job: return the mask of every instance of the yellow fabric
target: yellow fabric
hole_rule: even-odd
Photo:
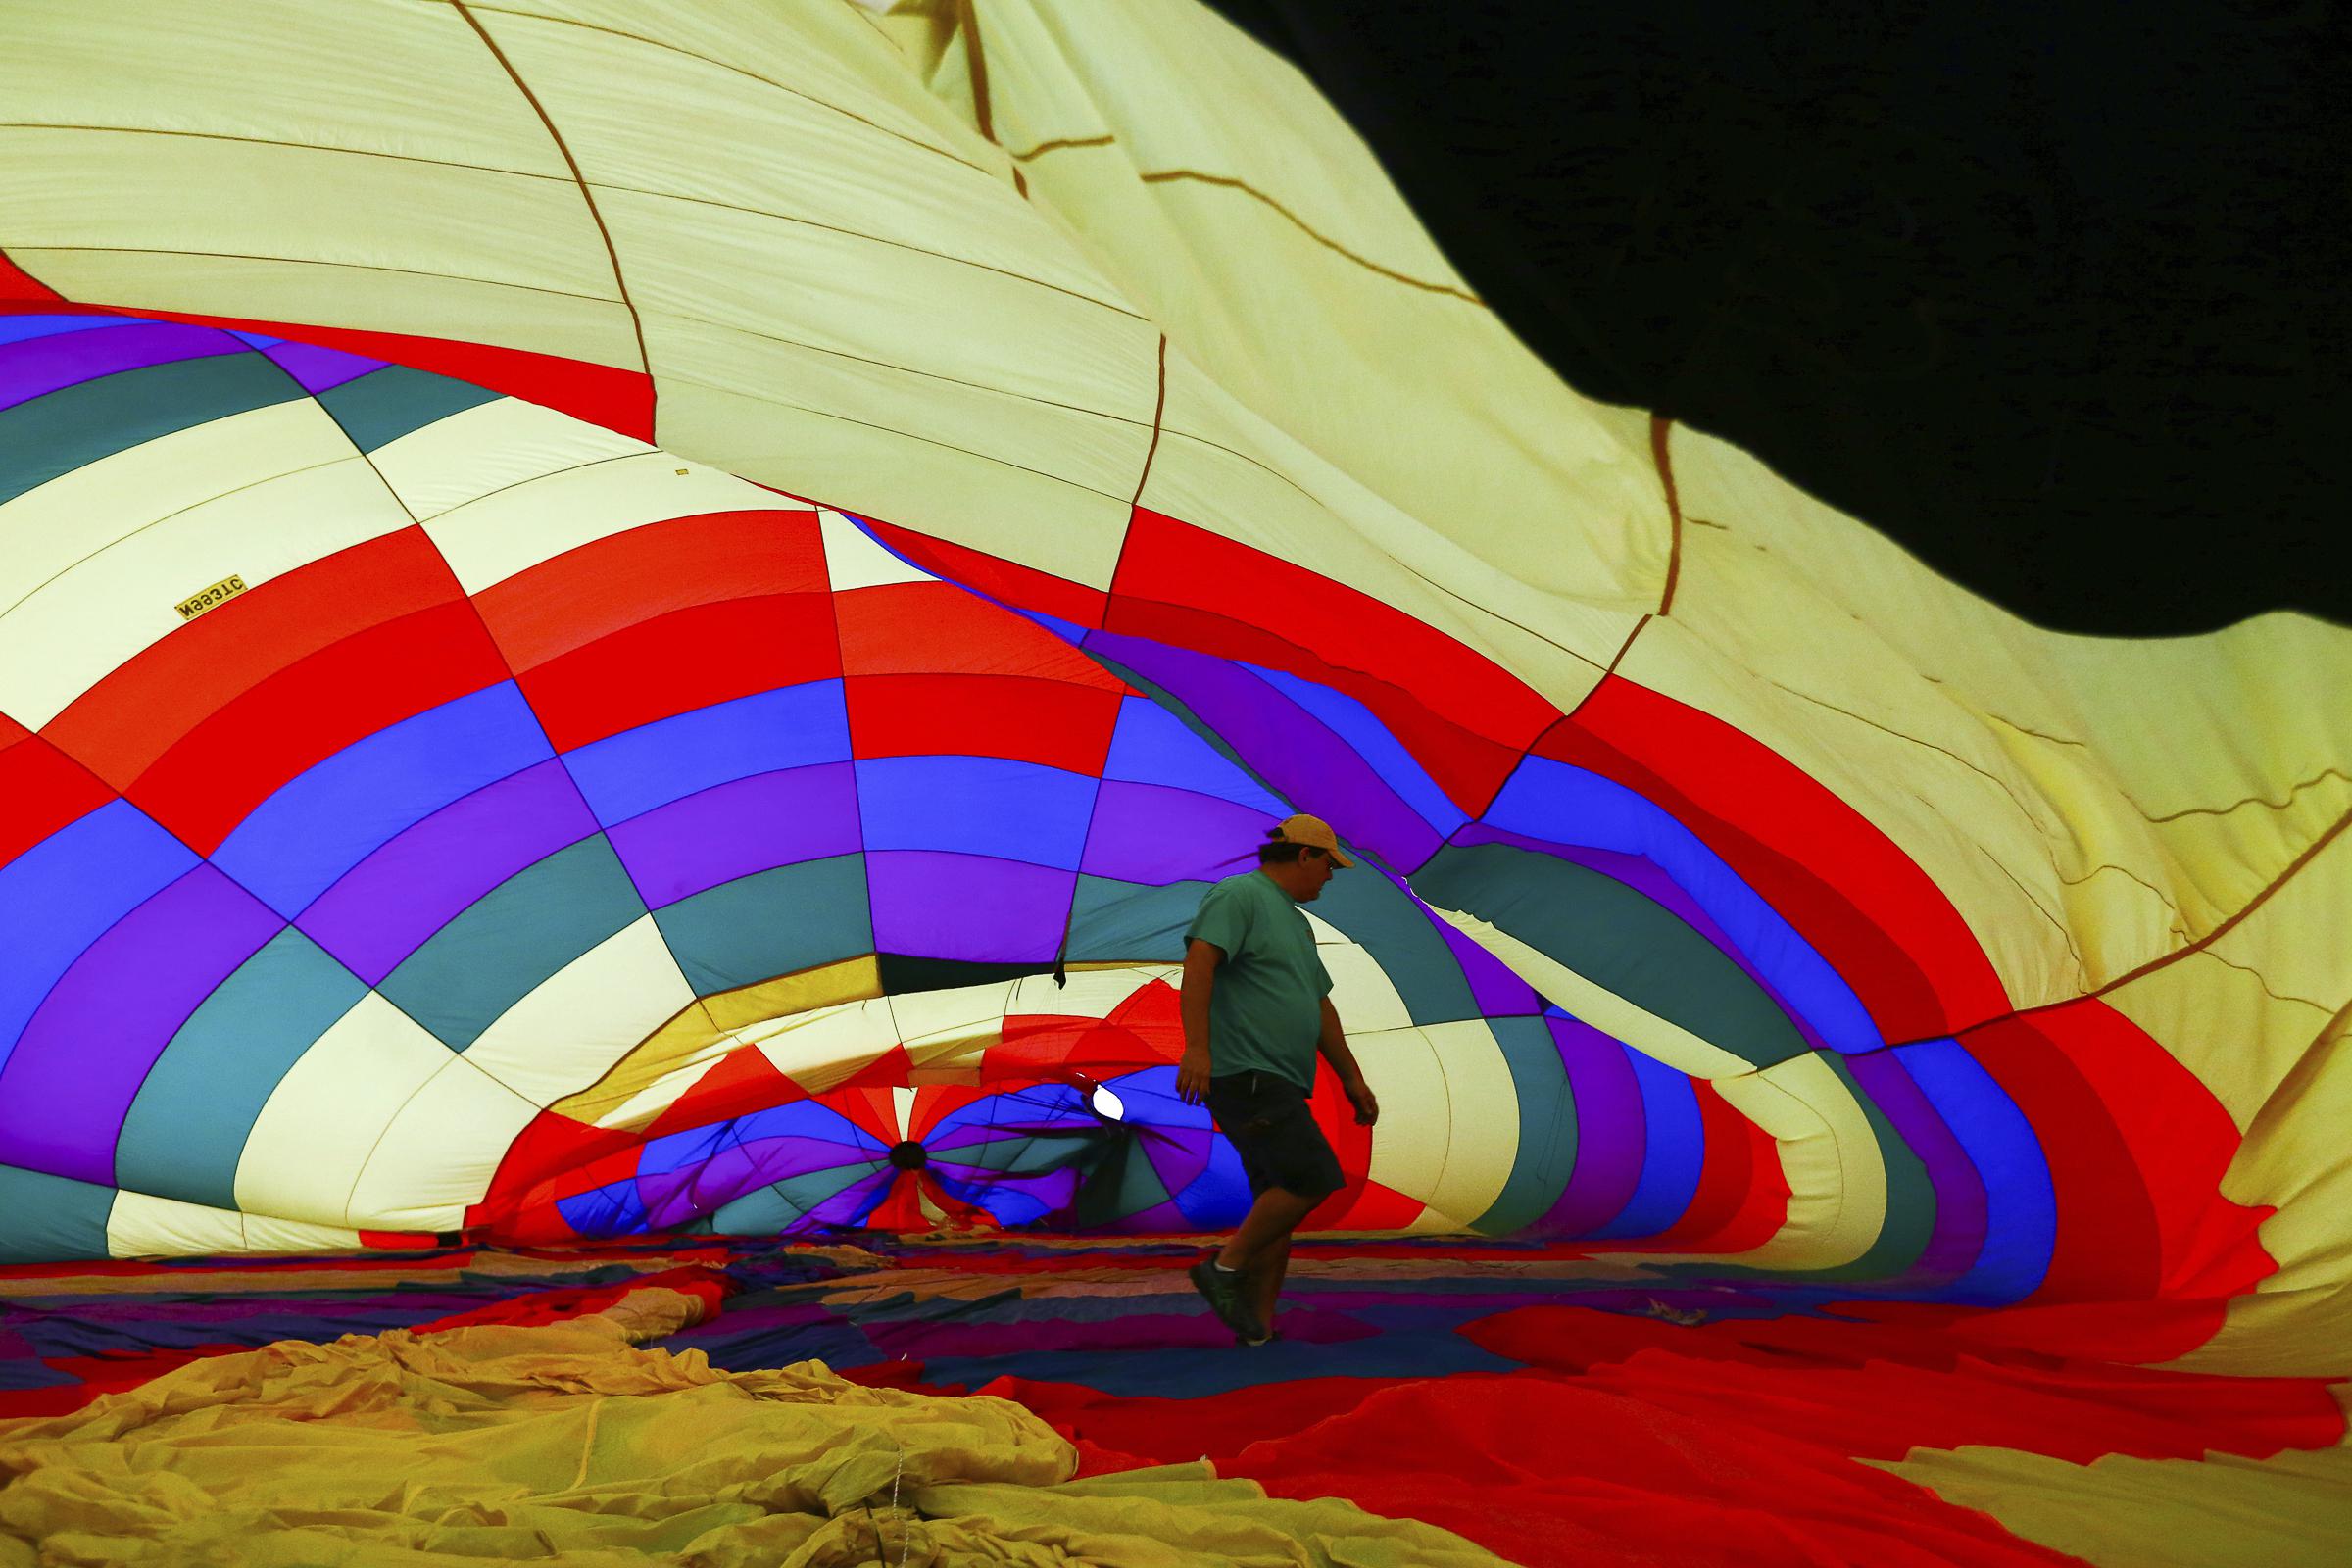
[[[60,1418],[0,1423],[0,1563],[233,1565],[239,1568],[360,1568],[533,1560],[595,1568],[664,1561],[704,1568],[809,1568],[875,1561],[877,1540],[890,1563],[1351,1565],[1495,1563],[1492,1555],[1429,1525],[1380,1519],[1346,1503],[1270,1501],[1253,1482],[1218,1480],[1202,1465],[1068,1484],[1077,1460],[1069,1444],[1020,1405],[991,1397],[945,1398],[851,1385],[812,1360],[774,1370],[719,1372],[701,1355],[633,1348],[695,1321],[702,1303],[680,1293],[647,1288],[601,1313],[555,1325],[352,1336],[324,1346],[292,1342],[201,1361]]]

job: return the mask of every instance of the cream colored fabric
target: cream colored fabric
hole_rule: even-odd
[[[971,1562],[1286,1565],[1487,1565],[1500,1560],[1435,1527],[1376,1517],[1343,1501],[1286,1502],[1198,1465],[1070,1483],[1077,1459],[1068,1442],[1020,1405],[993,1397],[941,1397],[851,1385],[811,1360],[769,1371],[719,1372],[700,1354],[631,1348],[695,1321],[702,1302],[681,1293],[646,1288],[604,1312],[558,1324],[347,1337],[326,1346],[293,1342],[203,1360],[62,1417],[0,1423],[0,1562],[345,1568],[543,1560],[593,1568],[670,1561],[705,1568],[830,1568],[876,1560],[942,1565]]]

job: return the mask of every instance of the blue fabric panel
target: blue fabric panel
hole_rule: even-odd
[[[2040,1144],[2028,1118],[1992,1077],[1957,1040],[1941,1039],[1897,1047],[1896,1057],[1947,1125],[1980,1175],[1985,1189],[1987,1241],[1972,1269],[1937,1295],[1939,1298],[1972,1304],[2002,1305],[2030,1295],[2044,1279],[2054,1250],[2057,1216],[2054,1190]]]
[[[1647,858],[1689,894],[1777,992],[1811,1024],[1833,1049],[1849,1052],[1879,1049],[1885,1042],[1861,1002],[1833,966],[1708,847],[1667,811],[1632,790],[1591,772],[1543,758],[1525,758],[1482,819],[1494,827],[1564,845],[1593,848]]]
[[[271,1092],[309,1047],[367,994],[365,984],[297,929],[284,929],[221,982],[178,1029],[140,1088],[123,1121],[117,1153],[117,1180],[124,1189],[222,1208],[235,1208],[234,1178],[247,1137]]]
[[[608,1237],[639,1233],[647,1229],[648,1217],[634,1177],[557,1200],[558,1213],[578,1233],[590,1237]]]
[[[1441,836],[1449,835],[1470,818],[1435,781],[1409,751],[1368,708],[1351,696],[1288,672],[1244,664],[1317,718],[1364,758],[1383,782]]]
[[[551,758],[554,752],[515,684],[507,680],[384,728],[315,764],[271,794],[214,851],[213,861],[283,916],[292,918],[361,860],[409,827],[466,795]]]
[[[150,324],[143,318],[83,315],[26,315],[23,316],[0,316],[0,345],[67,333]]]
[[[1040,764],[989,758],[917,756],[858,760],[857,769],[863,833],[868,850],[927,850],[970,854],[1074,871],[1083,853],[1096,791],[1095,779]]]
[[[115,1189],[0,1164],[0,1264],[35,1263],[109,1257],[107,1228],[116,1194]]]
[[[1623,1047],[1640,1090],[1646,1135],[1642,1175],[1631,1200],[1612,1221],[1588,1235],[1594,1239],[1653,1236],[1669,1228],[1684,1216],[1698,1191],[1704,1152],[1703,1125],[1692,1083],[1685,1074],[1631,1047]]]
[[[862,856],[850,855],[804,862],[729,881],[656,911],[655,918],[669,949],[698,996],[706,996],[872,952],[874,942]]]
[[[480,386],[394,364],[318,394],[318,399],[362,451],[371,451],[427,424],[502,396]]]
[[[600,834],[551,855],[500,885],[448,923],[381,981],[379,991],[452,1049],[462,1052],[509,1007],[562,968],[647,912],[608,841]]]
[[[833,678],[768,691],[689,711],[600,740],[566,755],[566,763],[598,819],[609,826],[704,789],[761,773],[850,759],[852,752],[843,682]]]
[[[193,867],[198,857],[128,802],[117,799],[67,825],[0,869],[0,1064],[4,1064],[42,1000],[81,954],[119,920]]]
[[[1181,788],[1240,804],[1280,818],[1291,814],[1289,807],[1190,729],[1183,720],[1149,697],[1130,696],[1123,699],[1104,768],[1103,777]]]

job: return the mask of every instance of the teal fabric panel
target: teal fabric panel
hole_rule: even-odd
[[[318,394],[318,399],[362,451],[370,451],[446,416],[498,398],[502,395],[472,384],[401,366],[389,366]]]
[[[67,387],[0,413],[0,504],[57,477],[156,438],[240,413],[307,397],[302,387],[275,364],[260,354],[223,354],[140,368]]]
[[[513,1004],[562,968],[646,913],[645,906],[606,838],[597,834],[534,863],[490,892],[430,938],[379,983],[382,994],[454,1050],[462,1052]]]
[[[109,1257],[107,1230],[116,1189],[0,1164],[0,1264],[33,1263]]]
[[[1065,958],[1070,962],[1180,962],[1184,955],[1184,934],[1212,883],[1191,880],[1158,887],[1080,874],[1077,880]]]
[[[1458,964],[1430,915],[1408,893],[1372,866],[1365,865],[1336,874],[1309,907],[1312,913],[1366,949],[1394,984],[1416,1025],[1479,1017],[1482,1012]]]
[[[862,855],[847,855],[774,868],[718,885],[657,911],[654,918],[696,995],[706,996],[870,953],[874,944]]]
[[[1760,1067],[1803,1054],[1811,1048],[1776,1003],[1729,956],[1673,913],[1644,895],[1599,872],[1558,858],[1497,844],[1445,848],[1415,876],[1415,888],[1434,906],[1466,911],[1502,929],[1610,992]]]
[[[1556,1040],[1542,1017],[1505,1017],[1489,1020],[1502,1051],[1517,1094],[1520,1120],[1518,1144],[1510,1175],[1492,1206],[1470,1223],[1473,1230],[1495,1235],[1515,1232],[1541,1219],[1561,1198],[1573,1173],[1579,1146],[1579,1126],[1572,1091]]]
[[[271,1092],[310,1046],[366,995],[367,986],[303,933],[290,928],[281,932],[226,978],[178,1029],[145,1080],[124,1118],[117,1154],[117,1180],[127,1190],[223,1208],[235,1208],[234,1179],[247,1137]]]

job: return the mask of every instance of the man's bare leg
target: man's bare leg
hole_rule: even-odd
[[[1268,1188],[1257,1197],[1249,1214],[1218,1254],[1216,1261],[1225,1268],[1247,1272],[1258,1262],[1258,1253],[1277,1242],[1286,1248],[1291,1234],[1322,1200],[1315,1198],[1304,1198],[1281,1188]]]
[[[1270,1331],[1274,1328],[1277,1305],[1286,1275],[1290,1252],[1290,1237],[1286,1235],[1259,1251],[1250,1273],[1249,1296],[1260,1323]]]

